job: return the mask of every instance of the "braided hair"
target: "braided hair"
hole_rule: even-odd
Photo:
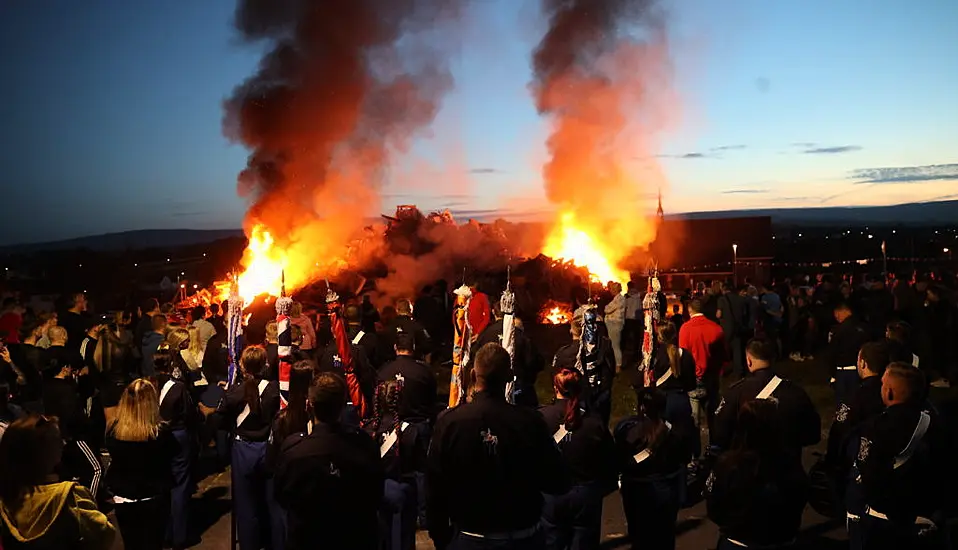
[[[368,430],[374,434],[384,433],[388,434],[398,429],[401,424],[400,411],[401,396],[403,387],[403,378],[399,376],[395,379],[383,381],[377,385],[373,402],[374,410],[367,426]],[[393,421],[391,426],[383,426],[383,416],[388,416]],[[394,448],[398,453],[398,444]]]

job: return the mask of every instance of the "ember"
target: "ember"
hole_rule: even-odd
[[[573,314],[570,304],[549,300],[540,311],[539,316],[539,322],[542,324],[550,324],[557,325],[568,324],[571,322]]]

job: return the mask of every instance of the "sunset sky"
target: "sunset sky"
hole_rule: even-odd
[[[865,3],[828,0],[677,0],[663,3],[670,10],[671,82],[654,83],[675,96],[665,107],[668,127],[648,131],[653,150],[637,151],[631,160],[638,172],[657,164],[666,176],[636,192],[653,196],[661,183],[667,212],[752,208],[889,204],[958,198],[958,1],[938,0],[910,3],[875,0]],[[246,151],[222,137],[222,100],[255,69],[261,51],[238,43],[231,25],[232,2],[51,0],[43,2],[5,2],[0,9],[0,121],[0,162],[4,195],[2,244],[41,241],[136,229],[240,227],[246,205],[236,194],[235,177],[245,164]],[[496,210],[519,215],[545,208],[540,174],[548,123],[537,115],[528,89],[531,52],[544,27],[533,0],[471,0],[459,52],[451,52],[455,86],[427,137],[394,166],[385,184],[382,209],[406,202],[463,212]]]

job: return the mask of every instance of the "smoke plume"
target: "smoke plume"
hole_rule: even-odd
[[[632,247],[644,247],[655,238],[656,226],[648,209],[664,180],[657,166],[646,159],[654,158],[654,137],[669,117],[670,67],[663,14],[654,0],[543,0],[543,11],[549,22],[547,31],[533,53],[533,81],[530,87],[539,113],[548,118],[552,126],[547,142],[548,157],[542,172],[547,198],[563,212],[572,213],[577,226],[584,226],[604,241],[614,242],[619,253],[613,260],[622,265]]]
[[[243,42],[267,46],[256,73],[239,85],[225,102],[224,134],[251,149],[247,165],[238,178],[238,192],[251,203],[244,225],[248,235],[254,226],[266,226],[285,259],[287,287],[299,288],[341,265],[349,242],[360,233],[371,210],[380,206],[379,186],[391,164],[433,120],[439,109],[441,99],[453,84],[445,60],[453,36],[447,23],[458,16],[461,0],[240,0],[235,16],[235,25]]]

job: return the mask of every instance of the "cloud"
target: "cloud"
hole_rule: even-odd
[[[722,194],[762,194],[770,192],[768,189],[733,189],[721,191]]]
[[[710,151],[717,152],[729,151],[734,150],[741,150],[746,148],[747,146],[743,144],[736,144],[734,145],[725,145],[711,148]]]
[[[897,167],[887,167],[860,169],[852,171],[849,179],[856,180],[856,184],[902,184],[946,180],[958,180],[958,164],[941,164],[935,165]]]
[[[948,195],[945,195],[934,197],[925,202],[945,201],[958,199],[958,194],[952,194]]]
[[[479,168],[473,168],[468,170],[468,173],[473,174],[481,175],[494,174],[500,174],[504,173],[503,171],[495,168],[481,167]]]
[[[778,197],[773,199],[774,201],[783,202],[805,202],[819,199],[805,196],[799,196],[797,197]]]
[[[842,146],[815,147],[804,150],[804,154],[836,154],[860,151],[863,147],[855,145],[846,145]]]
[[[792,147],[803,148],[813,148],[817,146],[817,143],[813,142],[794,142],[790,144]]]

